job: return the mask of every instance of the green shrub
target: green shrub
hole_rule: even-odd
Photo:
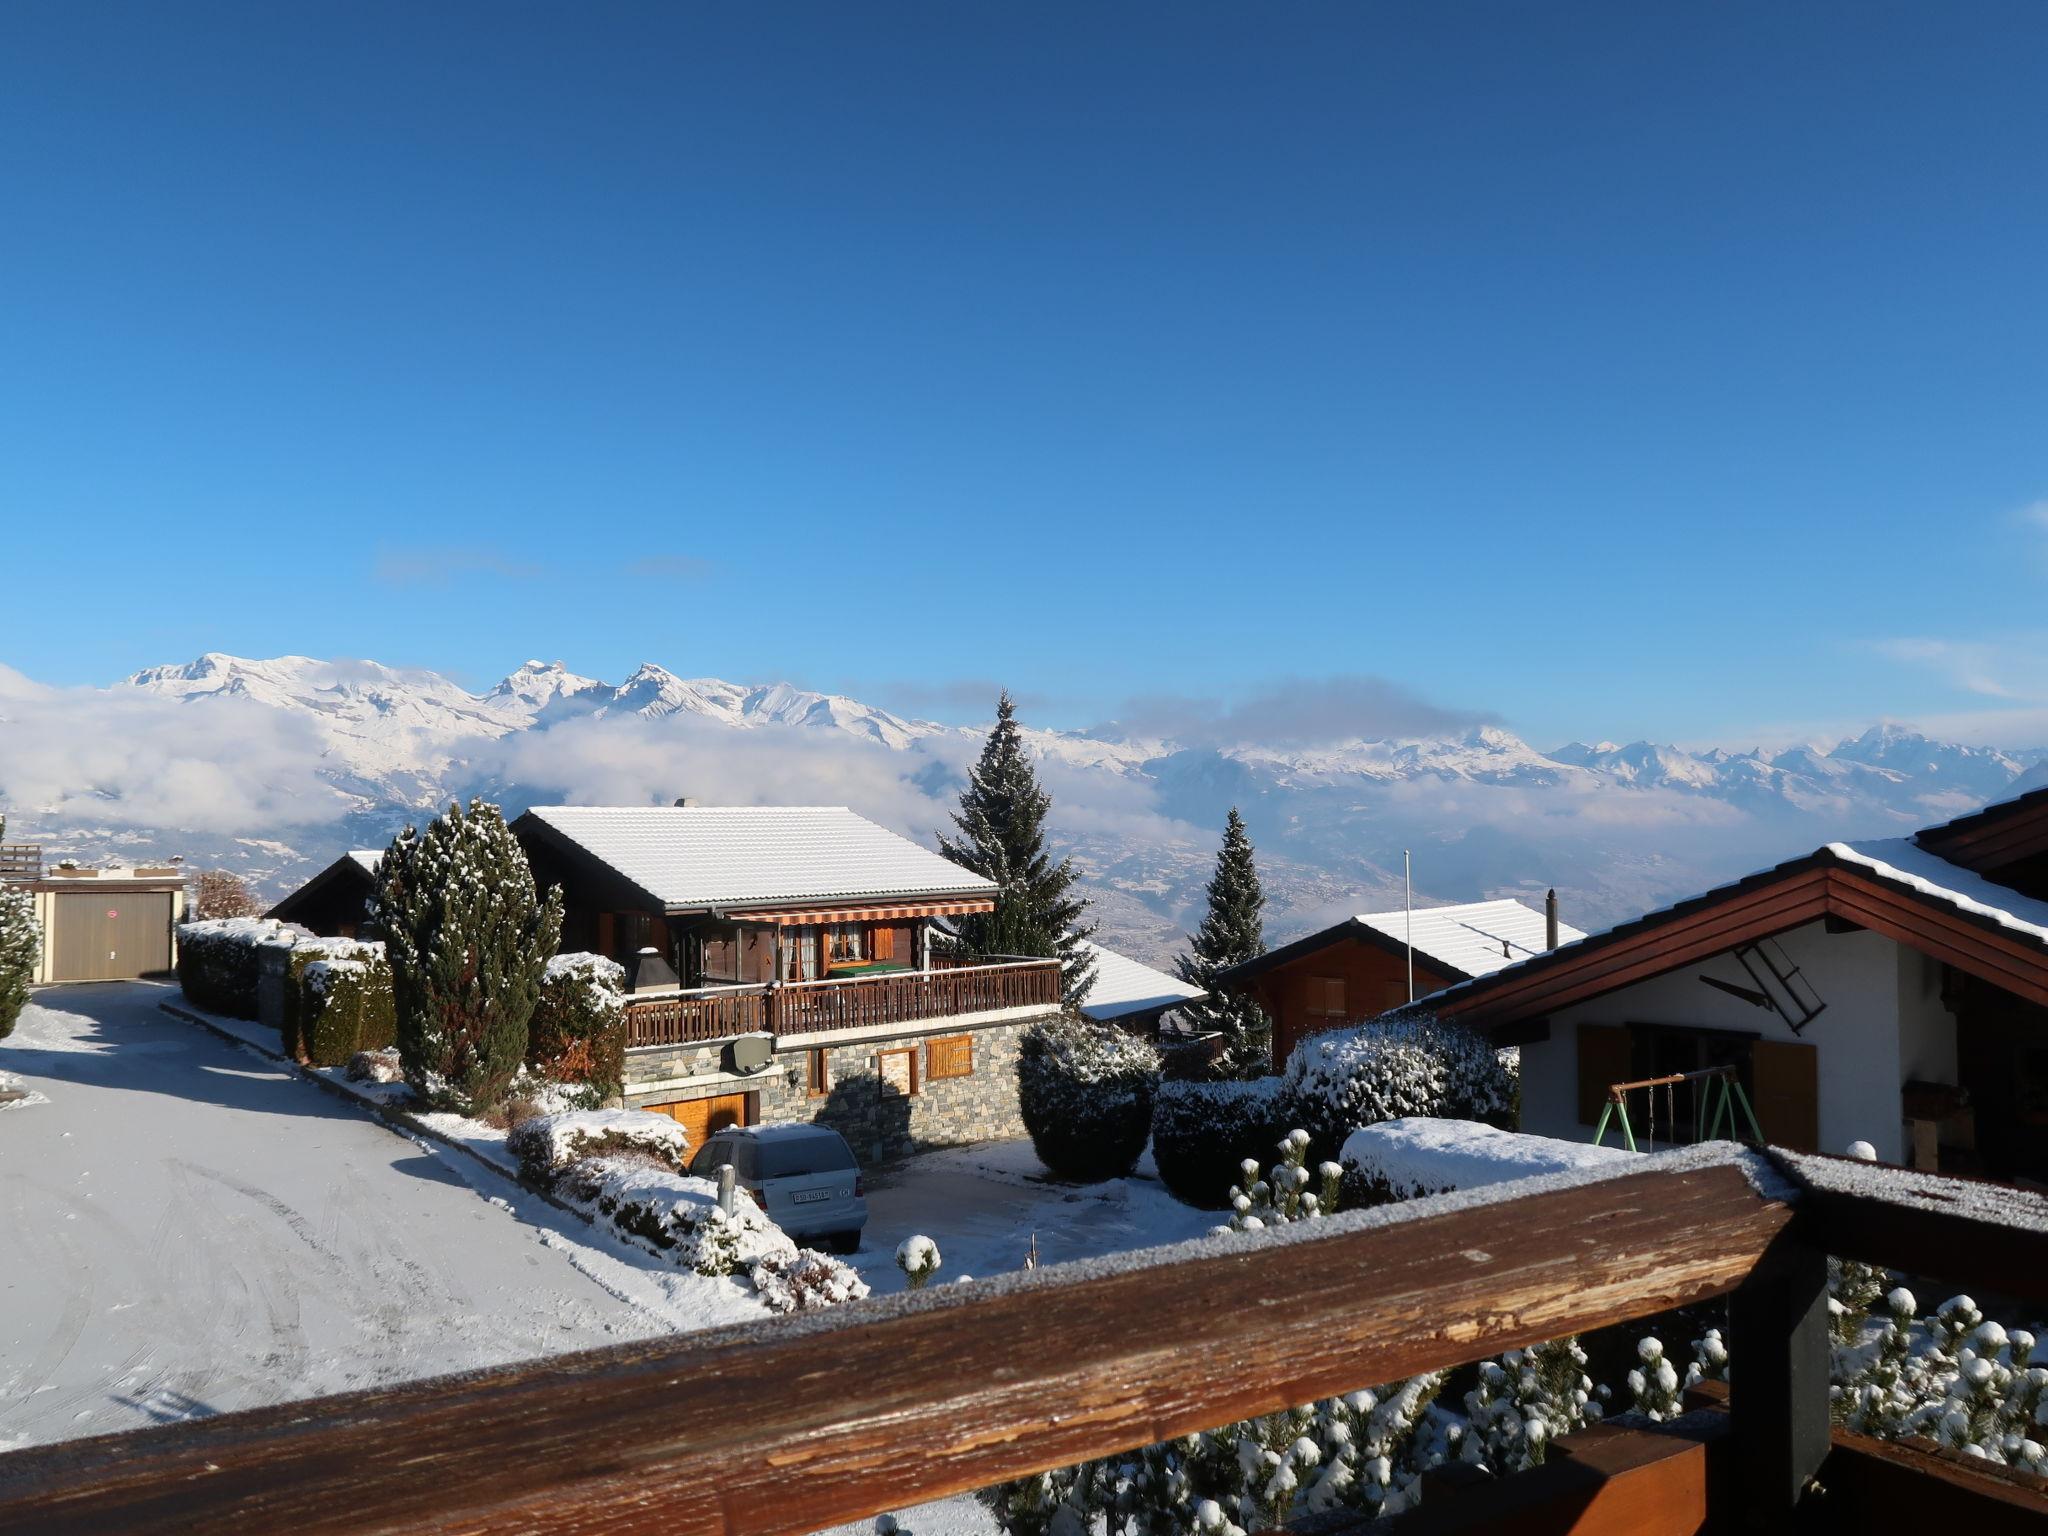
[[[1351,1130],[1389,1120],[1410,1117],[1475,1120],[1506,1130],[1516,1129],[1517,1071],[1491,1043],[1468,1028],[1419,1013],[1314,1036],[1298,1044],[1290,1058],[1280,1092],[1290,1121],[1310,1131],[1316,1160],[1338,1160]]]
[[[1059,1177],[1080,1182],[1094,1182],[1128,1175],[1144,1148],[1151,1126],[1153,1102],[1161,1068],[1158,1053],[1146,1042],[1122,1030],[1067,1016],[1031,1026],[1021,1038],[1018,1066],[1021,1113],[1039,1159]]]
[[[526,1065],[546,1079],[575,1088],[579,1108],[596,1109],[622,1095],[626,1031],[623,967],[606,957],[585,952],[554,956],[547,964],[538,1000],[528,1026]]]
[[[306,974],[311,965],[333,962],[366,962],[373,959],[383,966],[383,946],[339,937],[299,938],[285,958],[280,1033],[284,1054],[302,1062],[312,1060],[310,1038],[312,1026],[307,995]],[[385,968],[385,989],[388,993],[388,967]],[[331,1062],[315,1062],[323,1066],[336,1064]]]
[[[282,924],[271,919],[235,918],[192,921],[179,925],[176,969],[182,993],[201,1010],[243,1019],[257,1019],[257,986],[263,950],[293,944],[292,932]]]
[[[314,1066],[345,1066],[358,1052],[381,1049],[393,1043],[395,1023],[390,971],[378,946],[362,945],[367,954],[359,958],[317,958],[299,967],[296,1006],[302,1058]]]
[[[1241,1081],[1168,1081],[1161,1084],[1154,1107],[1151,1131],[1154,1160],[1163,1183],[1180,1199],[1198,1207],[1220,1209],[1228,1204],[1230,1188],[1240,1180],[1242,1164],[1248,1159],[1263,1164],[1273,1159],[1291,1128],[1277,1077]]]
[[[40,928],[36,918],[32,893],[19,887],[0,887],[0,1040],[11,1034],[28,999],[29,984],[34,975],[40,942]]]

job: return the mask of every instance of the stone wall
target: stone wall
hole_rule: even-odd
[[[870,1165],[929,1148],[1025,1135],[1018,1099],[1016,1066],[1021,1032],[1044,1014],[966,1029],[936,1030],[927,1035],[894,1035],[837,1041],[825,1047],[827,1091],[812,1094],[810,1049],[779,1049],[766,1071],[741,1077],[726,1070],[724,1046],[715,1044],[632,1051],[627,1058],[626,1102],[634,1107],[745,1092],[755,1095],[754,1119],[763,1124],[815,1121],[841,1131],[862,1163]],[[971,1039],[971,1071],[963,1076],[933,1077],[931,1040]],[[914,1092],[902,1092],[903,1058],[896,1055],[889,1065],[898,1081],[885,1083],[882,1073],[884,1053],[914,1053],[916,1082]]]

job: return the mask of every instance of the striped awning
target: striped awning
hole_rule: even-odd
[[[992,911],[995,903],[989,898],[970,897],[956,899],[836,908],[755,912],[737,912],[729,914],[734,922],[782,926],[886,921],[958,915]]]

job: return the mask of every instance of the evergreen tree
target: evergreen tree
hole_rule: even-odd
[[[1038,782],[1014,718],[1014,704],[1006,690],[999,697],[997,721],[974,767],[954,820],[960,837],[939,836],[941,850],[948,859],[998,883],[995,910],[959,919],[961,942],[974,954],[1059,958],[1064,966],[1064,1000],[1071,1006],[1084,996],[1093,979],[1096,962],[1080,942],[1096,930],[1082,921],[1088,902],[1072,890],[1078,878],[1069,858],[1054,864],[1045,844],[1045,820],[1051,801]]]
[[[0,1040],[10,1034],[29,998],[29,986],[35,971],[41,936],[31,893],[22,887],[0,885]]]
[[[372,919],[386,941],[397,1013],[398,1046],[407,1081],[427,1102],[466,1111],[494,1108],[521,1067],[546,965],[557,948],[563,915],[559,886],[542,902],[523,852],[496,806],[475,798],[466,810],[454,803],[422,832],[407,826],[382,857]]]
[[[1207,888],[1208,906],[1199,928],[1191,937],[1189,950],[1175,959],[1179,977],[1210,994],[1205,1001],[1179,1010],[1197,1030],[1222,1032],[1227,1043],[1217,1065],[1225,1075],[1256,1076],[1266,1072],[1271,1050],[1271,1022],[1257,1004],[1241,994],[1227,994],[1216,988],[1215,977],[1221,971],[1254,958],[1264,951],[1261,915],[1265,902],[1255,863],[1253,846],[1237,809],[1230,809],[1215,869]]]

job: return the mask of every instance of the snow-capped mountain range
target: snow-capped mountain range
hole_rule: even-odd
[[[683,677],[650,662],[616,685],[533,660],[480,694],[431,672],[296,657],[250,660],[211,652],[186,665],[146,668],[107,690],[40,691],[30,723],[0,699],[0,800],[10,831],[75,856],[113,858],[145,847],[240,867],[269,891],[285,889],[346,847],[372,844],[456,794],[487,793],[513,809],[543,800],[835,800],[928,840],[950,807],[984,730],[903,717],[838,694]],[[1402,849],[1414,850],[1419,897],[1458,900],[1560,889],[1574,922],[1593,928],[1828,839],[1915,828],[2048,778],[2048,750],[2002,751],[1939,741],[1898,725],[1879,725],[1850,740],[1773,752],[1688,751],[1664,744],[1573,743],[1547,753],[1494,725],[1415,739],[1338,741],[1310,747],[1192,744],[1097,731],[1027,731],[1054,797],[1057,835],[1090,877],[1107,941],[1162,960],[1195,917],[1225,808],[1240,805],[1257,840],[1270,898],[1269,937],[1283,937],[1344,913],[1397,902]],[[78,716],[83,753],[90,710],[126,706],[174,737],[155,773],[198,782],[224,769],[252,730],[276,725],[256,786],[221,791],[249,802],[245,818],[215,799],[190,815],[152,778],[150,760],[49,764],[51,723]],[[12,726],[35,735],[42,757],[15,771]],[[91,777],[89,793],[71,794],[69,775]]]

